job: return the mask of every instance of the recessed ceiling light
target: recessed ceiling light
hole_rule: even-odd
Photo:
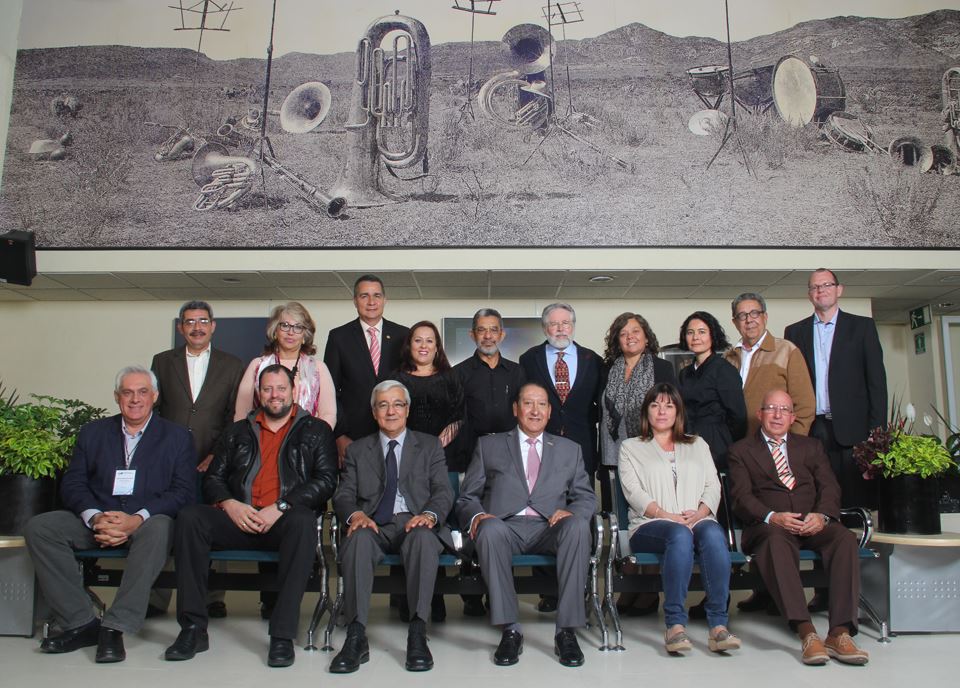
[[[951,308],[955,306],[956,305],[952,302],[943,302],[937,304],[937,307],[946,309],[947,308]]]
[[[960,274],[956,274],[952,275],[948,275],[943,277],[939,280],[942,283],[955,283],[960,282]]]
[[[596,275],[589,278],[589,282],[594,283],[604,283],[613,281],[615,279],[613,276],[605,275]]]
[[[238,278],[232,277],[224,277],[226,278],[222,278],[222,282],[229,284],[237,284],[241,282],[242,281]]]

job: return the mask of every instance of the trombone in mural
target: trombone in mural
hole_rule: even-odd
[[[384,205],[403,200],[382,187],[380,176],[381,161],[391,175],[398,178],[394,171],[422,164],[424,176],[428,168],[428,134],[431,75],[431,51],[429,33],[419,20],[398,14],[380,17],[370,24],[358,44],[355,73],[347,122],[348,146],[342,170],[332,194],[343,199],[353,207],[371,207]],[[381,47],[386,38],[387,48]],[[422,178],[418,176],[404,181]]]

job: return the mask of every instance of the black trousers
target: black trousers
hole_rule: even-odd
[[[317,540],[316,515],[312,510],[302,507],[294,507],[279,518],[266,534],[251,534],[240,531],[224,511],[212,506],[192,505],[181,510],[176,519],[174,542],[177,582],[177,619],[182,628],[193,625],[206,629],[208,620],[206,606],[207,584],[210,550],[230,549],[272,550],[279,551],[277,600],[269,623],[269,636],[293,640],[297,635],[300,605],[315,559]]]
[[[810,431],[809,435],[820,440],[823,445],[841,489],[841,508],[862,507],[873,509],[877,508],[877,488],[876,481],[864,480],[853,455],[853,448],[839,444],[835,438],[832,420],[822,415],[817,415]]]

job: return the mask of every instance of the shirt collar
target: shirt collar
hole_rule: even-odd
[[[518,435],[522,444],[526,444],[527,439],[533,439],[537,442],[542,442],[544,433],[540,433],[539,435],[535,436],[531,436],[526,433],[518,427],[517,429]]]
[[[824,325],[829,323],[836,326],[837,319],[840,311],[838,308],[834,313],[831,319],[827,321],[822,321],[817,313],[815,312],[813,317],[815,325]]]
[[[738,345],[743,351],[752,352],[760,348],[765,339],[767,335],[766,329],[764,332],[754,345],[753,347],[748,347],[744,344],[742,338]]]
[[[209,357],[212,348],[210,344],[202,351],[198,354],[192,354],[189,349],[185,349],[188,358],[197,358],[206,356]]]
[[[122,431],[125,436],[130,438],[134,438],[142,436],[149,424],[152,419],[153,413],[151,410],[151,413],[147,420],[141,428],[136,433],[132,434],[128,432],[125,420],[121,414],[121,425]]]
[[[391,441],[396,441],[401,450],[404,443],[407,432],[406,427],[397,437],[391,438],[386,435],[381,431],[378,432],[381,447],[383,450],[385,455],[388,450],[390,440]]]
[[[776,442],[777,440],[769,435],[761,428],[760,432],[764,440],[769,448],[769,442],[772,441]],[[789,433],[785,434],[781,441],[784,445],[789,434]]]
[[[378,332],[378,333],[382,332],[383,324],[383,317],[376,324],[370,325],[361,319],[359,319],[359,323],[364,333],[367,334],[370,327],[375,328]]]
[[[559,349],[555,347],[548,342],[545,345],[547,354],[551,354],[562,353],[568,356],[572,355],[576,353],[576,347],[575,343],[572,339],[570,343],[565,349]]]

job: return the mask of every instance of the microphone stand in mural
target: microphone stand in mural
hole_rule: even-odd
[[[729,14],[729,0],[724,0],[727,47],[728,68],[727,75],[729,80],[731,113],[725,124],[724,133],[720,145],[708,163],[705,169],[709,170],[712,165],[731,138],[734,138],[739,149],[744,164],[749,174],[756,176],[750,164],[738,130],[734,81],[733,72],[732,49]]]

